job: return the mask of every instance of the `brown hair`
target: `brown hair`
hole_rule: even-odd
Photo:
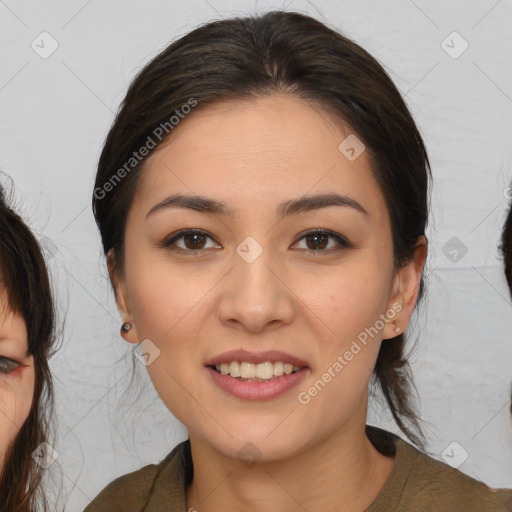
[[[21,315],[26,324],[29,352],[34,357],[35,379],[33,401],[28,417],[7,452],[4,465],[0,470],[0,497],[1,509],[11,512],[25,512],[48,511],[48,504],[41,485],[44,469],[32,459],[32,452],[42,443],[48,440],[49,422],[53,405],[53,395],[52,380],[48,364],[48,360],[54,341],[54,309],[47,269],[39,244],[30,230],[19,216],[7,205],[3,190],[0,186],[0,286],[7,296],[8,308],[13,312]]]
[[[397,268],[411,260],[419,237],[424,236],[428,214],[428,191],[430,167],[423,141],[412,117],[395,85],[375,58],[351,40],[309,16],[293,12],[274,11],[261,15],[210,22],[190,32],[168,46],[138,73],[129,88],[106,139],[99,161],[93,197],[93,211],[100,230],[104,252],[114,249],[116,270],[123,273],[123,243],[127,216],[145,160],[165,138],[162,128],[172,137],[171,115],[186,112],[185,105],[197,105],[195,111],[217,100],[251,99],[279,92],[288,93],[311,103],[350,127],[364,143],[371,158],[373,171],[385,198],[391,217],[395,264]],[[412,383],[407,359],[403,356],[405,337],[401,335],[381,346],[374,373],[397,424],[410,440],[421,446],[423,436],[409,399],[409,388]],[[150,149],[142,159],[138,150],[144,147]],[[413,431],[404,423],[405,418],[412,423]],[[421,298],[424,283],[422,277],[420,289]]]
[[[507,216],[502,232],[500,249],[504,259],[505,275],[509,288],[512,297],[512,206],[510,206],[508,212]]]
[[[500,248],[504,261],[505,276],[506,278],[511,296],[512,296],[512,204],[509,208],[507,216],[502,232]],[[510,409],[512,414],[512,395]]]

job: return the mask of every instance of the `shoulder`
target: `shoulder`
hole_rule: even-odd
[[[502,489],[491,489],[483,483],[450,466],[431,457],[392,433],[372,426],[367,426],[367,435],[376,448],[384,455],[395,455],[395,463],[391,475],[376,499],[366,512],[412,512],[440,512],[512,512],[512,490]]]
[[[450,466],[423,453],[408,443],[400,439],[397,444],[396,472],[399,476],[397,484],[402,485],[400,502],[397,510],[438,510],[458,512],[480,512],[484,510],[490,512],[512,512],[512,490],[502,489],[492,489],[483,483]]]
[[[157,473],[164,462],[158,465],[152,464],[118,478],[105,487],[100,493],[87,507],[83,512],[98,512],[109,511],[138,512],[142,510],[146,503]]]
[[[119,477],[102,490],[98,496],[87,506],[84,512],[140,512],[144,510],[153,510],[153,506],[149,507],[150,504],[165,505],[166,511],[183,499],[190,459],[190,444],[188,440],[179,444],[158,464],[151,464],[131,473]]]

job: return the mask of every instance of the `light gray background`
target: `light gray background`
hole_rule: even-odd
[[[469,453],[460,470],[493,486],[512,487],[512,424],[508,410],[512,372],[512,310],[497,247],[509,195],[507,187],[512,180],[512,60],[512,2],[508,0],[456,1],[290,0],[285,4],[266,1],[192,0],[185,3],[160,0],[141,2],[116,0],[28,1],[0,0],[0,167],[14,178],[21,213],[47,247],[62,316],[66,317],[62,348],[52,360],[59,427],[54,479],[65,486],[60,498],[69,512],[79,511],[113,478],[160,459],[177,443],[186,438],[186,432],[160,403],[141,364],[137,381],[130,385],[131,351],[118,335],[119,321],[110,289],[90,206],[94,172],[104,138],[132,77],[147,61],[171,41],[207,20],[280,8],[301,11],[326,21],[362,45],[383,63],[407,101],[421,129],[429,151],[435,182],[432,197],[433,214],[429,231],[428,295],[417,317],[417,347],[412,360],[430,452],[438,459],[451,443],[448,453],[454,461]],[[58,42],[58,49],[45,60],[31,47],[32,42],[48,49],[51,41],[40,34],[45,30]],[[370,412],[370,421],[394,430],[386,412]],[[464,42],[451,32],[457,31],[470,47],[456,59]]]

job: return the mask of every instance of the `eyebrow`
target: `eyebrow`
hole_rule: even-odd
[[[357,201],[347,196],[332,193],[328,194],[311,195],[287,201],[278,205],[276,212],[276,216],[280,218],[332,206],[347,207],[352,208],[365,215],[368,215],[367,210]],[[190,196],[178,194],[170,196],[153,206],[146,215],[146,219],[157,212],[171,208],[189,209],[203,213],[207,213],[232,217],[236,212],[225,203],[202,196]]]

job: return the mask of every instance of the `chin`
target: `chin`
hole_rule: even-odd
[[[230,437],[226,435],[216,439],[211,439],[211,430],[207,434],[205,439],[211,446],[225,457],[246,462],[249,466],[256,462],[274,462],[288,459],[302,452],[307,445],[311,443],[312,439],[304,439],[298,432],[296,436],[289,428],[275,428],[279,421],[261,423],[258,425],[245,423],[229,429]]]

